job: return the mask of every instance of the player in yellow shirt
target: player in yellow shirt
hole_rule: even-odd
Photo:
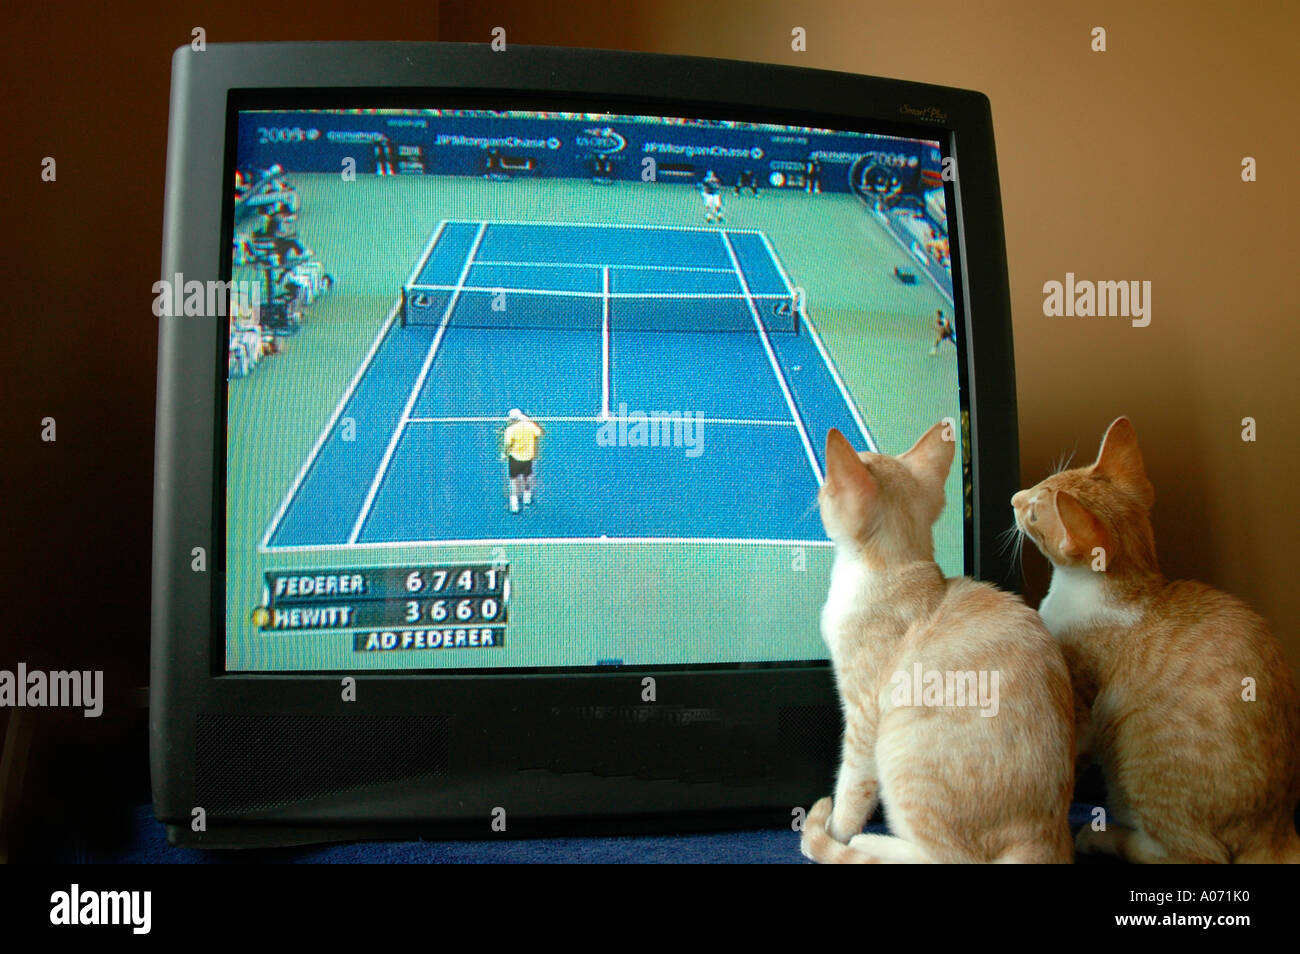
[[[511,409],[508,416],[510,422],[504,432],[503,459],[507,460],[510,485],[510,509],[517,514],[520,510],[519,498],[522,492],[524,506],[531,504],[535,488],[534,461],[536,457],[539,439],[544,431],[518,409]]]

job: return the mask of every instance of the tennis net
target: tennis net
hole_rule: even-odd
[[[587,330],[599,332],[607,326],[612,331],[714,332],[754,332],[760,324],[768,332],[798,334],[801,323],[798,305],[789,295],[629,294],[610,295],[584,292],[494,289],[452,289],[442,286],[407,285],[402,288],[400,312],[402,326],[425,325],[489,329]]]

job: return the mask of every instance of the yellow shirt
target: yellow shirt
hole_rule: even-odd
[[[530,461],[535,458],[537,446],[537,439],[541,434],[541,428],[530,420],[521,420],[513,423],[505,429],[505,445],[507,453],[516,460],[523,461]]]

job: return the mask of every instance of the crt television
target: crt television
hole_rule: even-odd
[[[173,57],[162,267],[152,306],[160,325],[151,681],[151,758],[155,811],[174,843],[223,848],[368,837],[517,834],[783,824],[832,786],[842,720],[818,625],[833,553],[815,508],[828,429],[839,428],[857,447],[898,454],[939,419],[961,443],[934,538],[941,567],[1016,587],[1016,571],[996,545],[1019,470],[1006,265],[989,101],[978,92],[810,69],[617,52],[411,43],[289,44],[182,47]]]

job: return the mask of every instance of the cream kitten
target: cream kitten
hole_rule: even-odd
[[[1099,764],[1106,779],[1111,817],[1104,832],[1084,826],[1076,840],[1080,852],[1106,852],[1137,862],[1300,862],[1300,845],[1292,815],[1300,795],[1300,706],[1290,668],[1265,621],[1237,599],[1198,582],[1166,580],[1159,570],[1149,512],[1155,498],[1131,423],[1120,417],[1108,429],[1095,464],[1058,473],[1012,498],[1017,528],[1034,542],[1053,565],[1052,583],[1039,611],[1062,646],[1074,683],[1080,750]]]
[[[1015,596],[966,578],[946,579],[933,558],[932,527],[944,506],[944,485],[955,452],[940,423],[900,457],[856,452],[838,431],[830,430],[826,444],[827,479],[818,496],[824,527],[837,548],[822,624],[847,722],[835,797],[818,800],[806,820],[800,848],[812,860],[842,862],[1069,862],[1074,859],[1067,821],[1073,778],[1072,694],[1062,654],[1036,615]],[[976,705],[946,687],[962,678],[995,692],[996,705]],[[859,833],[882,800],[892,836]],[[911,690],[923,675],[928,687],[919,700]],[[943,691],[930,692],[932,674],[946,682]]]

